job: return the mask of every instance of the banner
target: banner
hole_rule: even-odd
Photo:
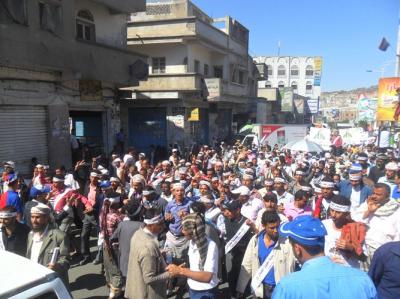
[[[311,127],[310,129],[310,133],[309,140],[310,140],[318,144],[323,147],[324,150],[330,150],[331,143],[330,139],[331,135],[331,133],[330,129],[325,128],[321,128]]]
[[[375,119],[377,108],[377,99],[375,98],[370,98],[364,97],[359,99],[357,106],[357,120],[360,121],[364,121],[371,122],[375,121]]]
[[[188,121],[199,121],[200,119],[199,112],[199,108],[195,108],[191,110],[190,115],[188,119]]]
[[[400,100],[399,102],[399,97],[397,94],[396,89],[400,88],[400,77],[394,77],[390,78],[383,78],[379,80],[378,97],[377,111],[376,118],[379,121],[395,121],[395,114],[396,108],[399,108]]]
[[[322,69],[322,57],[315,57],[314,60],[314,67],[315,71],[321,71]]]
[[[292,88],[282,88],[281,90],[280,88],[281,100],[281,111],[288,112],[292,112],[293,114],[293,92]]]
[[[350,128],[348,129],[339,129],[339,133],[342,138],[344,145],[357,145],[362,144],[365,138],[363,134],[363,129],[361,128]]]
[[[317,114],[319,110],[319,99],[308,99],[307,101],[307,105],[310,112],[310,113],[315,114]]]

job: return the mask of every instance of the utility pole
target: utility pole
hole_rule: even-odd
[[[396,77],[400,77],[400,12],[399,10],[398,27],[398,32],[397,43],[396,60],[396,66],[395,75]]]

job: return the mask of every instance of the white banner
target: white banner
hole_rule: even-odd
[[[246,234],[250,227],[245,223],[244,223],[237,232],[228,242],[225,247],[225,254],[226,254],[232,250],[245,234]]]

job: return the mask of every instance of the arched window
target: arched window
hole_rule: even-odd
[[[89,41],[95,41],[95,27],[94,18],[90,11],[86,10],[81,10],[77,13],[76,22],[76,35],[77,39],[79,39]]]
[[[278,88],[284,88],[285,87],[285,83],[283,81],[279,81],[278,86]]]
[[[278,70],[278,77],[285,77],[286,75],[286,69],[284,65],[279,65]]]
[[[294,80],[291,84],[291,86],[294,92],[297,92],[298,86],[297,82],[295,81]]]
[[[312,77],[314,75],[314,71],[312,66],[310,65],[309,64],[306,68],[306,77]]]
[[[290,73],[292,77],[298,77],[299,73],[299,69],[297,65],[293,65],[291,68],[291,73]]]
[[[313,92],[313,86],[311,81],[307,81],[306,84],[306,94],[312,94]]]
[[[272,65],[267,65],[268,76],[273,76],[273,69]]]
[[[265,86],[265,88],[271,88],[272,87],[272,83],[270,81],[266,81]]]

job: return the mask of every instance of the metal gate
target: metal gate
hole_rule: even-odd
[[[39,163],[44,164],[48,164],[48,140],[47,117],[47,111],[45,107],[37,106],[0,106],[0,118],[1,122],[0,129],[0,161],[2,162],[11,160],[15,162],[18,172],[27,175],[31,175],[30,171],[31,158],[36,157]]]
[[[129,110],[129,146],[134,146],[138,151],[148,153],[150,145],[166,147],[167,143],[166,130],[166,108],[133,108]]]

